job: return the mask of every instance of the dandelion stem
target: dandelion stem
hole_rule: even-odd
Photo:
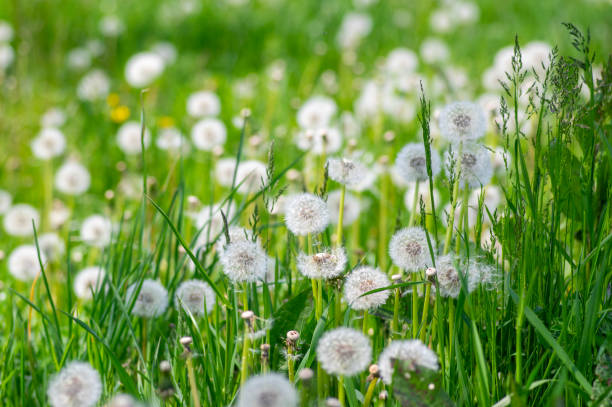
[[[375,388],[378,378],[374,377],[368,386],[364,400],[364,404],[363,405],[364,407],[368,407],[371,401]]]
[[[395,339],[400,336],[399,335],[399,319],[400,297],[400,290],[401,289],[397,288],[395,290],[394,305],[392,325],[391,331],[391,339]]]
[[[190,384],[194,407],[200,407],[200,403],[199,394],[197,387],[192,359],[191,355],[188,355],[186,363],[187,363],[189,382]]]
[[[343,218],[344,208],[345,196],[346,186],[342,183],[339,207],[338,222],[336,236],[337,238],[336,243],[336,247],[342,247],[343,231]]]
[[[291,344],[288,344],[287,348],[288,358],[287,356],[288,372],[288,377],[291,383],[294,383],[295,379],[294,380],[295,374],[294,368],[293,347]]]
[[[412,287],[412,330],[411,334],[413,339],[417,337],[418,323],[418,288],[416,282],[417,282],[416,273],[412,273],[412,278],[414,283]]]
[[[245,382],[248,376],[248,360],[250,344],[249,329],[249,324],[247,320],[245,320],[242,355],[241,364],[241,385]],[[243,287],[243,305],[245,309],[248,309],[247,283],[245,283]]]
[[[452,232],[454,225],[455,212],[458,200],[459,184],[460,175],[461,169],[461,161],[463,144],[460,144],[459,151],[459,158],[456,163],[456,168],[455,177],[453,185],[451,208],[447,225],[447,229],[445,239],[444,250],[444,254],[448,254],[450,247]]]
[[[426,329],[425,329],[427,322],[429,307],[430,298],[431,286],[430,284],[426,282],[426,288],[425,295],[424,306],[421,323],[420,339],[423,343],[425,341],[425,337]]]
[[[338,399],[340,403],[341,406],[344,407],[345,405],[345,400],[344,381],[344,376],[340,375],[338,379]]]
[[[363,319],[362,323],[363,323],[362,327],[363,331],[363,334],[367,336],[368,334],[368,313],[367,308],[365,311],[364,309]]]
[[[418,179],[415,183],[414,188],[415,188],[414,192],[413,197],[409,222],[409,226],[413,226],[416,219],[417,206],[419,194],[419,182]]]

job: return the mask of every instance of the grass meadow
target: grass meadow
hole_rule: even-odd
[[[508,406],[612,406],[612,4],[609,0],[539,1],[442,0],[437,2],[388,0],[149,0],[4,0],[0,2],[0,402],[1,406],[106,407],[185,406],[287,407]]]

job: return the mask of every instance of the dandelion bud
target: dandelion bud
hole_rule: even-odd
[[[266,358],[268,357],[268,353],[270,349],[270,345],[268,344],[262,344],[260,347],[260,349],[262,353],[262,358]]]
[[[246,321],[250,321],[254,318],[254,314],[253,311],[247,310],[243,312],[242,311],[241,318]]]
[[[288,344],[295,344],[299,338],[300,335],[298,331],[294,330],[292,330],[287,332],[287,340]]]
[[[383,136],[384,140],[389,143],[390,143],[395,140],[395,132],[391,131],[386,131]]]
[[[298,376],[301,381],[307,381],[311,380],[314,376],[314,371],[311,369],[309,368],[305,368],[301,370],[300,371],[298,375]]]
[[[241,108],[240,115],[241,117],[246,118],[250,117],[252,113],[250,108],[243,108],[242,110]]]
[[[369,368],[369,373],[374,376],[378,376],[379,372],[379,368],[378,365],[374,364],[371,364]]]
[[[428,267],[425,273],[428,280],[433,280],[435,276],[437,271],[436,270],[434,267]]]
[[[106,190],[104,194],[105,199],[110,200],[112,200],[114,197],[114,191],[110,190]]]
[[[435,385],[434,383],[430,383],[428,386],[428,388],[431,392],[432,391],[435,389]]]
[[[193,341],[192,337],[188,336],[187,336],[180,338],[179,342],[186,348],[188,349],[191,344],[193,343]]]
[[[325,404],[326,407],[341,407],[342,405],[338,399],[336,398],[331,397],[326,399]]]
[[[169,362],[170,361],[165,360],[160,362],[160,371],[164,372],[168,372],[171,370],[171,366]]]
[[[385,390],[384,390],[379,393],[379,399],[382,400],[387,400],[388,396],[388,392]]]
[[[301,175],[301,174],[298,170],[294,169],[291,169],[287,171],[286,175],[288,180],[291,181],[296,181],[300,179]]]
[[[402,280],[402,274],[395,274],[391,276],[391,280],[396,284],[400,283]]]

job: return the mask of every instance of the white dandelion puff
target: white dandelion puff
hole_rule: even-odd
[[[228,229],[228,233],[230,237],[230,242],[245,241],[253,241],[252,236],[252,232],[244,228],[237,226],[230,226]],[[221,255],[225,249],[226,244],[225,237],[222,235],[215,245],[215,250]]]
[[[225,143],[227,136],[227,131],[223,122],[215,118],[206,118],[197,122],[193,127],[191,131],[191,137],[195,147],[200,150],[207,151],[212,151],[216,146],[221,146]]]
[[[220,261],[223,268],[223,272],[235,283],[242,282],[253,282],[263,278],[266,273],[268,260],[266,254],[257,242],[247,241],[235,241],[227,245],[220,257]]]
[[[190,95],[187,101],[187,112],[190,116],[198,118],[210,116],[218,116],[221,110],[221,104],[218,96],[214,92],[206,91],[199,91]]]
[[[344,203],[343,222],[343,226],[348,226],[354,223],[359,218],[362,208],[361,200],[356,196],[348,192],[345,192]],[[328,194],[327,205],[329,211],[331,224],[337,225],[339,218],[339,213],[341,194],[341,190],[334,190]]]
[[[90,300],[93,298],[93,294],[99,291],[104,281],[106,273],[102,267],[96,266],[92,266],[81,270],[74,279],[73,288],[78,298],[85,300]]]
[[[38,241],[39,247],[41,251],[47,259],[53,261],[58,260],[65,250],[65,246],[64,241],[55,233],[51,232],[49,233],[45,233],[38,236]]]
[[[189,280],[180,284],[175,295],[175,305],[177,308],[181,307],[196,316],[211,312],[215,304],[215,293],[208,283],[197,280]]]
[[[55,186],[57,190],[68,195],[81,195],[89,189],[91,178],[89,171],[81,164],[75,161],[69,160],[62,165],[57,171],[55,177]]]
[[[21,245],[14,249],[9,256],[8,261],[8,270],[15,278],[21,281],[31,281],[41,272],[40,267],[37,249],[34,245]],[[40,259],[43,265],[45,264],[46,260],[43,252],[40,253],[41,258]]]
[[[290,197],[286,205],[285,218],[285,222],[288,229],[296,235],[301,236],[309,234],[316,234],[322,232],[329,225],[329,212],[326,203],[322,199],[315,195],[307,193],[302,193]]]
[[[461,170],[460,175],[461,184],[463,187],[476,188],[487,185],[491,180],[493,173],[490,151],[481,145],[473,143],[464,143],[461,149],[460,166]],[[450,153],[447,153],[447,163],[451,157]],[[452,158],[459,160],[456,155]],[[448,163],[449,166],[453,164]]]
[[[238,186],[237,191],[241,194],[246,194],[256,192],[264,187],[268,181],[267,166],[262,162],[255,160],[248,160],[240,163],[236,171],[236,186]]]
[[[40,121],[41,127],[46,128],[50,127],[53,128],[58,128],[62,126],[66,121],[66,115],[62,109],[54,107],[47,110],[42,116]]]
[[[4,215],[3,224],[5,231],[10,235],[20,237],[32,236],[33,232],[33,225],[38,229],[40,221],[40,216],[38,211],[33,207],[27,204],[16,204],[8,209]]]
[[[8,191],[0,189],[0,214],[4,214],[5,213],[10,209],[12,202],[12,196]]]
[[[446,43],[439,39],[435,38],[427,38],[422,42],[420,49],[420,56],[426,63],[433,64],[446,62],[449,58],[450,52]]]
[[[300,253],[297,258],[297,268],[305,277],[316,279],[328,279],[335,278],[343,272],[346,266],[347,260],[346,254],[344,248],[340,247],[328,251],[322,252],[312,255],[308,255],[304,253]]]
[[[47,391],[49,402],[52,407],[90,407],[96,405],[102,393],[102,384],[99,373],[90,364],[82,362],[75,361],[68,364],[50,380]]]
[[[281,375],[276,373],[267,373],[269,374],[257,375],[252,377],[247,380],[241,388],[237,403],[238,407],[296,407],[298,404],[298,396],[295,389],[288,379]]]
[[[151,139],[150,131],[145,127],[141,142],[141,135],[142,127],[140,123],[135,121],[128,121],[119,128],[116,138],[119,147],[126,155],[133,155],[140,154],[142,150],[142,145],[144,144],[145,149],[149,146]]]
[[[395,163],[395,167],[398,173],[403,179],[406,182],[424,181],[428,179],[426,160],[425,148],[422,143],[409,143],[404,146],[397,156]],[[436,177],[439,174],[441,166],[441,162],[439,154],[436,149],[431,148],[431,163],[432,177]]]
[[[133,55],[127,62],[125,68],[125,78],[129,85],[136,88],[142,88],[152,83],[156,78],[162,74],[165,64],[163,58],[158,54],[154,52],[143,52]]]
[[[102,248],[110,244],[112,235],[112,224],[110,219],[101,215],[91,215],[83,221],[80,230],[80,237],[83,242],[91,246]]]
[[[458,298],[462,285],[462,279],[465,279],[468,292],[472,292],[482,282],[477,263],[471,259],[469,261],[461,258],[457,258],[450,254],[439,257],[436,261],[437,278],[441,296],[445,297]]]
[[[90,101],[102,100],[110,93],[110,80],[107,74],[103,71],[99,69],[95,69],[86,74],[80,81],[77,87],[77,95],[81,100]]]
[[[425,268],[432,263],[425,230],[421,227],[407,227],[396,232],[391,239],[389,246],[389,254],[394,264],[402,269],[417,272]],[[432,240],[432,247],[435,251],[434,243]]]
[[[139,402],[131,396],[127,394],[116,394],[104,407],[143,407],[142,403]]]
[[[328,127],[337,110],[337,104],[331,99],[324,96],[314,96],[307,100],[300,108],[297,113],[297,124],[303,129],[313,130],[318,129],[324,129]]]
[[[164,286],[155,280],[147,279],[142,282],[140,290],[137,294],[132,310],[132,314],[146,318],[150,318],[160,316],[166,310],[168,303],[168,293]],[[139,283],[135,283],[128,287],[126,293],[127,305],[134,301],[134,296],[139,287]]]
[[[386,59],[385,65],[385,69],[392,77],[399,77],[409,75],[415,71],[418,65],[418,57],[412,50],[405,48],[396,48],[390,52]]]
[[[440,114],[439,121],[441,136],[451,142],[458,142],[478,139],[484,136],[487,127],[487,123],[484,111],[479,104],[466,101],[461,102],[454,102],[449,104],[444,107]]]
[[[1,20],[0,21],[0,43],[7,43],[9,42],[13,39],[14,31],[11,25],[7,21]]]
[[[215,177],[219,185],[226,187],[231,187],[234,177],[234,173],[236,170],[236,159],[231,157],[219,159],[216,163],[215,168]]]
[[[361,163],[357,161],[344,158],[329,158],[327,164],[329,178],[341,184],[348,186],[357,185],[365,176],[368,171],[367,167]]]
[[[31,148],[33,153],[38,159],[47,160],[56,157],[62,154],[66,147],[66,141],[64,135],[59,129],[51,127],[41,129],[36,138],[31,141]]]
[[[386,274],[379,270],[369,266],[362,266],[351,272],[346,279],[344,285],[344,298],[351,308],[357,310],[365,310],[378,307],[386,302],[390,294],[389,289],[366,295],[363,295],[370,291],[391,285],[390,281]]]
[[[158,42],[154,44],[151,48],[152,51],[160,56],[164,62],[165,66],[173,63],[176,61],[178,52],[175,46],[171,42],[163,41],[162,42]]]
[[[363,38],[369,34],[372,28],[372,18],[368,15],[363,13],[353,12],[349,12],[344,17],[341,23],[336,39],[339,46],[343,49],[353,49],[357,47]]]
[[[297,133],[296,142],[298,148],[303,151],[308,151],[315,155],[328,154],[333,154],[339,151],[342,146],[343,137],[339,130],[334,127],[319,129],[301,131]]]
[[[321,367],[329,374],[347,376],[352,376],[363,371],[369,366],[372,356],[372,349],[368,338],[362,333],[354,329],[345,327],[340,327],[326,332],[321,338],[318,344],[316,354]]]
[[[181,151],[185,153],[189,151],[190,144],[187,140],[183,135],[180,130],[174,127],[170,127],[159,130],[155,141],[155,145],[161,150],[175,152]]]
[[[395,360],[399,361],[408,362],[415,369],[419,367],[435,371],[439,370],[438,359],[436,354],[418,339],[416,340],[405,340],[393,341],[380,353],[378,365],[380,374],[384,383],[391,385],[394,368],[393,364]]]

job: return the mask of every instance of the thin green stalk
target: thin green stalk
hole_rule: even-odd
[[[345,405],[345,397],[344,380],[344,376],[340,375],[338,379],[338,399],[340,403],[341,406],[344,407]]]
[[[336,242],[336,247],[341,247],[343,240],[343,217],[345,197],[346,186],[342,183],[339,207],[338,222],[336,236],[337,237]]]
[[[197,383],[195,378],[195,374],[193,365],[191,355],[187,355],[187,362],[188,374],[191,391],[193,402],[194,407],[200,407],[200,402],[199,393],[197,387]]]
[[[368,407],[372,399],[372,398],[378,378],[374,377],[368,386],[364,399],[364,403],[363,405],[364,407]]]
[[[416,338],[418,329],[418,289],[417,284],[412,284],[412,289],[412,330],[411,334],[412,338]],[[411,279],[416,283],[417,279],[416,278],[416,273],[413,273]]]
[[[455,212],[458,200],[459,185],[461,168],[462,152],[463,145],[460,143],[459,152],[459,157],[456,163],[455,179],[453,185],[453,193],[451,205],[451,209],[449,214],[449,218],[447,224],[447,229],[445,238],[444,249],[444,254],[448,254],[450,250],[450,246],[453,228],[454,228],[454,224]]]
[[[365,309],[363,315],[362,327],[363,333],[364,335],[368,336],[368,313],[367,309]]]
[[[414,186],[415,190],[414,191],[411,209],[410,217],[409,222],[409,226],[413,226],[416,218],[417,206],[419,194],[419,182],[417,179]]]
[[[423,343],[425,341],[426,325],[428,316],[429,304],[430,300],[431,284],[427,283],[425,283],[426,285],[425,298],[424,302],[424,306],[421,323],[420,339]]]
[[[391,339],[395,339],[399,337],[399,321],[400,299],[400,289],[396,287],[394,295],[394,303],[393,316],[391,332]]]
[[[250,345],[249,327],[249,323],[245,319],[245,324],[243,336],[243,343],[241,365],[241,384],[244,384],[248,376],[248,361]],[[243,301],[245,309],[248,309],[248,305],[247,284],[245,283],[243,290]]]

